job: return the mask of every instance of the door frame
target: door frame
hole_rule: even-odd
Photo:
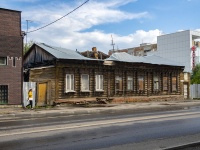
[[[51,104],[50,99],[51,101],[51,86],[50,88],[51,84],[51,81],[47,80],[43,80],[45,81],[41,81],[37,82],[37,93],[36,97],[37,97],[36,101],[36,105],[37,107],[39,96],[38,98],[39,94],[39,84],[44,84],[45,82],[47,87],[46,88],[46,103],[45,101],[46,104],[44,105],[50,105]]]

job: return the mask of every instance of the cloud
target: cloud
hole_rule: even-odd
[[[28,39],[38,42],[43,42],[52,45],[63,47],[74,50],[77,49],[80,51],[89,50],[95,46],[99,50],[108,53],[108,49],[112,49],[111,42],[111,34],[113,35],[114,40],[115,44],[115,48],[126,48],[130,47],[137,46],[143,42],[151,43],[155,43],[157,35],[161,32],[157,29],[149,31],[138,30],[131,34],[125,36],[121,36],[114,33],[107,33],[103,31],[98,30],[94,30],[90,32],[84,32],[84,30],[89,29],[96,25],[99,25],[109,23],[115,23],[127,20],[131,20],[141,18],[145,18],[149,17],[148,12],[131,13],[120,10],[119,7],[135,1],[137,0],[111,0],[109,1],[103,0],[100,2],[95,0],[91,0],[86,4],[82,7],[74,12],[63,19],[41,30],[34,32],[28,34]],[[30,6],[22,12],[22,20],[33,20],[33,22],[29,24],[29,31],[31,31],[47,24],[61,17],[72,10],[80,4],[79,1],[76,6],[63,3],[49,3],[45,5]],[[24,22],[22,27],[26,31],[26,22]]]
[[[121,0],[116,0],[114,1],[110,1],[106,3],[100,3],[96,1],[90,1],[92,2],[86,4],[82,7],[73,13],[69,15],[63,19],[54,24],[55,27],[61,26],[62,27],[70,28],[70,30],[77,31],[88,29],[95,25],[99,25],[103,24],[110,23],[120,22],[124,20],[130,20],[138,18],[143,18],[148,17],[148,12],[132,13],[124,12],[118,9],[113,9],[112,7],[120,5],[118,4],[124,5],[124,2]],[[41,25],[41,26],[60,18],[61,17],[75,8],[75,6],[74,5],[72,9],[69,5],[65,4],[57,4],[55,7],[54,3],[49,4],[51,5],[45,6],[44,5],[39,7],[40,8],[38,11],[38,6],[33,8],[26,11],[22,14],[24,20],[26,20],[30,18],[30,16],[34,16],[33,21],[35,21]]]
[[[42,34],[35,32],[36,33],[31,33],[31,37],[37,41],[35,42],[43,42],[52,45],[66,48],[80,51],[91,50],[92,47],[97,47],[97,49],[107,54],[109,50],[112,49],[111,42],[111,34],[112,34],[115,45],[115,49],[119,48],[120,49],[128,48],[138,46],[143,42],[144,43],[156,43],[157,41],[157,36],[160,35],[161,31],[157,29],[148,31],[139,30],[134,33],[130,34],[126,36],[121,36],[116,34],[110,33],[106,33],[97,30],[92,32],[86,32],[82,33],[76,32],[68,32],[65,34],[60,35],[53,32],[52,33],[48,33],[48,31],[43,32]]]

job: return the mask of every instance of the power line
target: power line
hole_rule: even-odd
[[[26,33],[26,34],[29,33],[37,31],[46,27],[58,21],[67,16],[81,7],[88,2],[90,1],[88,0],[86,1],[82,4],[77,7],[65,15],[58,19],[44,26],[34,30],[27,32]]]

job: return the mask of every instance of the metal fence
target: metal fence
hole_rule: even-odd
[[[196,98],[200,98],[200,84],[194,84],[190,86],[190,96],[192,99]]]

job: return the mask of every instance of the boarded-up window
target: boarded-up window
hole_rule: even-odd
[[[127,90],[132,91],[133,89],[133,77],[129,76],[127,78]]]
[[[118,90],[122,91],[123,89],[122,81],[122,77],[118,76],[116,76],[116,81],[115,79],[116,86],[116,90]]]
[[[81,75],[81,91],[89,91],[89,75],[85,74]]]
[[[153,84],[154,90],[158,90],[159,88],[159,80],[157,75],[156,74],[153,78]]]
[[[166,91],[168,90],[168,77],[163,77],[163,90]]]
[[[66,84],[65,91],[68,92],[73,92],[74,90],[74,75],[72,74],[66,74],[66,81],[65,86]]]
[[[177,91],[177,78],[176,77],[172,77],[172,91]]]
[[[141,90],[144,90],[144,77],[143,76],[139,76],[138,78],[138,82],[139,88],[137,89]]]
[[[96,82],[96,91],[104,90],[103,89],[103,75],[97,75],[95,76]]]

